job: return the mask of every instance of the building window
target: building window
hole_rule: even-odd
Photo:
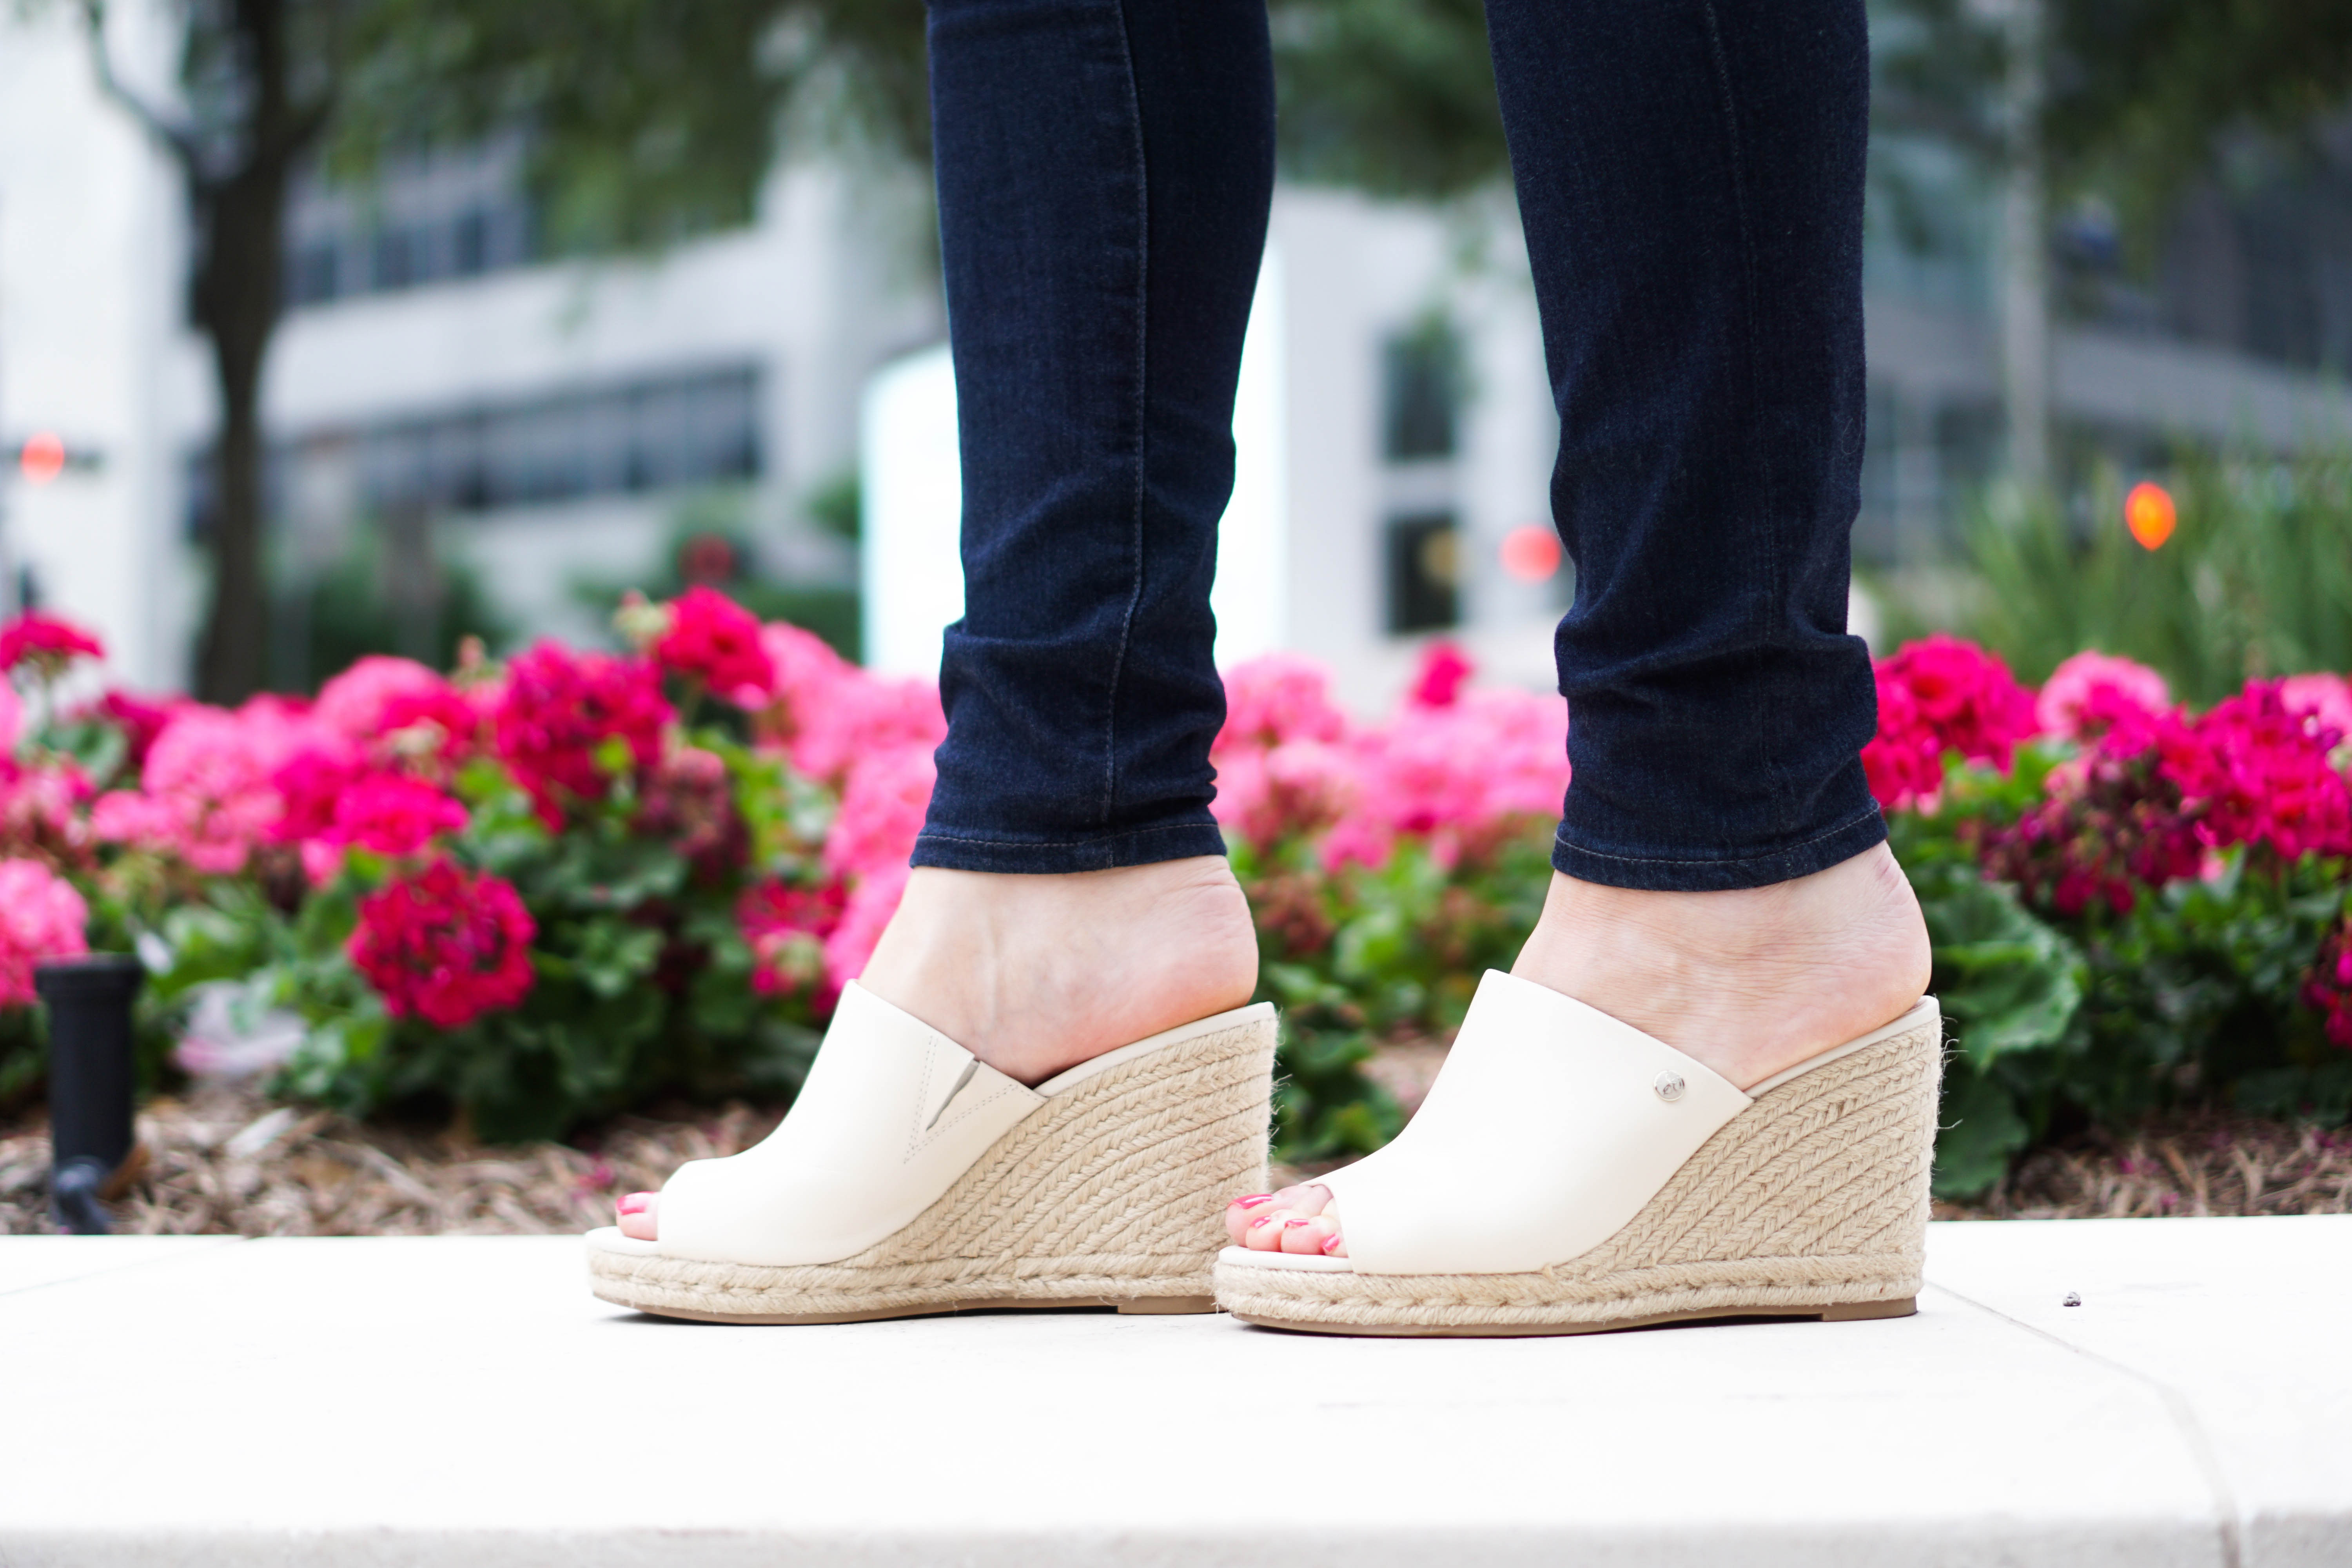
[[[1447,321],[1434,316],[1411,331],[1390,339],[1383,350],[1383,450],[1389,462],[1412,462],[1450,458],[1455,454],[1464,376],[1462,347],[1457,334]]]
[[[1387,523],[1385,534],[1387,622],[1391,636],[1451,628],[1459,623],[1459,537],[1454,515],[1448,510],[1396,517]]]
[[[273,448],[268,483],[274,505],[301,465],[349,451],[355,460],[356,499],[360,510],[377,517],[405,510],[471,511],[756,479],[763,468],[758,371],[746,366],[697,372],[348,430],[314,432]],[[214,491],[209,457],[191,458],[189,528],[199,535],[208,528]]]
[[[523,172],[521,142],[509,136],[476,146],[387,160],[364,190],[333,185],[315,168],[297,176],[287,212],[286,300],[292,307],[315,306],[345,297],[418,288],[521,266],[535,259],[534,213]]]

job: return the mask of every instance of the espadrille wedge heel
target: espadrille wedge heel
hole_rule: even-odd
[[[1895,1021],[1743,1092],[1691,1058],[1594,1009],[1527,981],[1489,972],[1423,1108],[1389,1148],[1327,1177],[1349,1256],[1334,1258],[1224,1248],[1216,1266],[1217,1303],[1248,1323],[1331,1333],[1438,1336],[1567,1334],[1719,1317],[1769,1315],[1843,1320],[1909,1315],[1919,1286],[1942,1049],[1939,1009],[1927,997]]]
[[[636,1241],[608,1226],[587,1237],[591,1285],[599,1298],[656,1315],[733,1323],[828,1323],[996,1307],[1111,1306],[1129,1312],[1209,1311],[1224,1205],[1264,1185],[1276,1019],[1269,1004],[1233,1010],[1118,1048],[1030,1089],[986,1066],[927,1026],[854,984],[847,988],[803,1089],[777,1131],[741,1155],[685,1164],[663,1188],[657,1241]]]

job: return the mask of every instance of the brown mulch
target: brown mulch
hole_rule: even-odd
[[[683,1161],[733,1153],[763,1137],[781,1114],[738,1105],[675,1120],[619,1118],[577,1146],[551,1143],[488,1148],[452,1132],[430,1135],[352,1122],[329,1113],[272,1104],[248,1090],[214,1087],[146,1106],[137,1126],[144,1163],[113,1208],[117,1234],[226,1234],[292,1236],[576,1233],[610,1221],[618,1194],[656,1187]],[[49,1150],[46,1126],[38,1118],[0,1131],[0,1235],[50,1232],[47,1189]]]
[[[2006,1182],[1985,1197],[1964,1205],[1939,1203],[1934,1208],[1937,1218],[1995,1219],[2336,1214],[2352,1213],[2352,1131],[2333,1131],[2206,1111],[2158,1119],[2124,1132],[2094,1131],[2027,1155]]]
[[[138,1123],[145,1166],[113,1207],[118,1233],[279,1235],[572,1234],[609,1221],[616,1195],[656,1187],[683,1161],[732,1153],[766,1135],[780,1113],[740,1105],[670,1118],[621,1117],[572,1145],[482,1146],[456,1132],[426,1133],[352,1122],[327,1112],[273,1104],[249,1090],[215,1087],[145,1107]],[[2094,1132],[2029,1155],[2005,1185],[1980,1201],[1935,1205],[1937,1218],[1994,1219],[2352,1213],[2352,1133],[2209,1113],[2156,1120],[2126,1133]],[[48,1232],[47,1128],[37,1113],[0,1127],[0,1235]],[[1374,1063],[1375,1073],[1409,1105],[1416,1104],[1443,1052],[1433,1048]],[[1276,1184],[1325,1169],[1277,1170]]]

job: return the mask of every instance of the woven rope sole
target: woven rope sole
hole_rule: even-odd
[[[1214,1253],[1226,1242],[1222,1213],[1232,1197],[1264,1188],[1276,1026],[1269,1020],[1243,1024],[1158,1050],[1060,1093],[1004,1135],[920,1215],[893,1236],[839,1263],[783,1268],[589,1251],[592,1288],[603,1300],[657,1315],[730,1322],[845,1321],[986,1307],[1115,1305],[1130,1311],[1210,1310]]]
[[[1942,1051],[1939,1023],[1927,1022],[1807,1073],[1760,1098],[1711,1137],[1623,1229],[1580,1258],[1538,1272],[1495,1275],[1370,1275],[1218,1264],[1217,1303],[1246,1322],[1324,1332],[1420,1335],[1566,1334],[1724,1316],[1783,1315],[1843,1319],[1904,1314],[1919,1288]]]

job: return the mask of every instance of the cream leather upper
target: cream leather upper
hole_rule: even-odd
[[[1362,1161],[1319,1179],[1333,1192],[1354,1270],[1385,1274],[1521,1273],[1575,1258],[1622,1228],[1706,1141],[1750,1102],[1749,1097],[1696,1059],[1593,1008],[1526,980],[1486,972],[1442,1072],[1418,1112],[1395,1142]],[[1661,1079],[1680,1079],[1672,1100],[1658,1092]]]
[[[1045,1101],[1045,1097],[983,1064],[947,1037],[853,982],[846,987],[810,1073],[784,1121],[762,1142],[733,1157],[688,1163],[662,1190],[658,1247],[664,1256],[718,1262],[788,1266],[838,1261],[886,1238],[919,1215],[998,1138]]]
[[[1397,1141],[1362,1161],[1317,1179],[1331,1191],[1349,1251],[1346,1258],[1225,1247],[1220,1262],[1248,1267],[1405,1275],[1524,1273],[1571,1261],[1623,1228],[1713,1134],[1767,1091],[1937,1016],[1934,998],[1923,998],[1899,1018],[1742,1091],[1690,1057],[1590,1006],[1524,980],[1489,970],[1430,1095]],[[1680,1080],[1671,1096],[1659,1089],[1664,1079]]]
[[[641,1251],[700,1261],[790,1267],[841,1261],[894,1235],[927,1209],[1002,1136],[1056,1096],[1142,1055],[1206,1032],[1272,1016],[1265,1003],[1180,1026],[1096,1058],[1032,1089],[984,1064],[936,1030],[853,982],[846,987],[807,1079],[782,1124],[760,1144],[731,1157],[688,1163],[662,1188],[657,1242],[632,1244],[616,1233],[592,1233],[607,1250]]]

